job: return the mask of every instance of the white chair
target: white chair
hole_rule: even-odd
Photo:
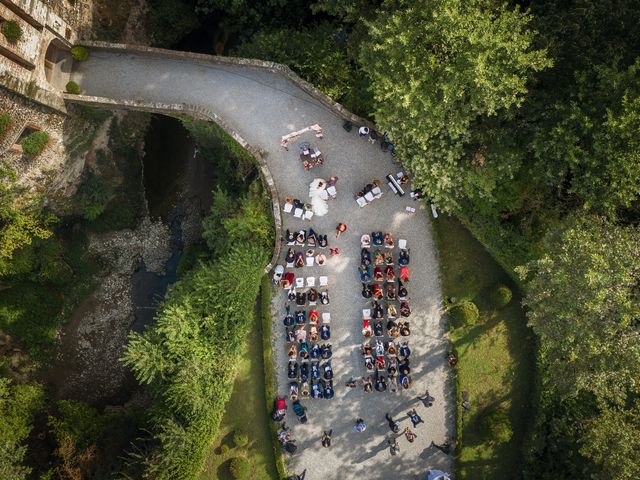
[[[357,196],[356,201],[360,207],[363,207],[367,205],[367,202],[365,198],[363,197],[358,197]]]
[[[333,186],[329,186],[326,190],[331,197],[332,198],[336,198],[337,194],[337,190],[336,190],[335,186],[331,185]]]
[[[294,267],[294,263],[293,262],[289,262],[287,263],[286,264],[286,268],[292,268]]]
[[[399,239],[398,241],[398,245],[401,250],[403,250],[407,248],[407,240],[405,239]]]
[[[291,203],[285,203],[283,209],[284,212],[287,213],[291,213],[293,209],[293,204]]]
[[[322,320],[323,324],[329,324],[331,320],[331,316],[329,312],[323,312],[322,315]]]
[[[367,192],[364,197],[365,198],[367,202],[372,202],[374,199],[374,197],[372,193],[371,192]]]
[[[370,320],[371,318],[371,313],[370,309],[363,309],[362,312],[364,321],[365,320]]]
[[[308,210],[306,211],[305,211],[303,219],[306,220],[311,220],[314,214],[312,210]]]
[[[363,234],[361,237],[361,248],[370,248],[371,244],[371,239],[370,235],[366,234]]]
[[[307,277],[306,281],[307,285],[307,287],[315,287],[316,281],[315,277]]]
[[[314,257],[306,257],[306,265],[307,267],[311,267],[314,266]]]
[[[416,209],[415,208],[410,206],[406,206],[405,209],[408,213],[415,213]]]
[[[296,288],[304,288],[304,278],[300,277],[299,277],[295,279],[295,282]]]
[[[298,218],[302,218],[304,212],[303,209],[299,208],[296,208],[294,211],[294,217]]]
[[[321,276],[320,275],[319,280],[320,287],[327,287],[328,285],[328,277],[326,276]]]
[[[371,191],[375,198],[381,198],[382,194],[383,194],[381,189],[379,188],[381,187],[374,187]]]
[[[327,191],[328,190],[322,190],[319,195],[321,199],[326,200],[330,199],[329,198],[329,195]]]

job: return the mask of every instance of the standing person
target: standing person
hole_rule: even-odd
[[[392,456],[395,456],[400,450],[399,443],[398,445],[397,439],[393,438],[388,439],[388,441],[390,448],[390,452]]]
[[[429,407],[433,406],[433,402],[434,398],[430,396],[429,392],[428,388],[423,395],[417,397],[417,398],[422,401],[425,406],[425,407]]]
[[[410,427],[406,427],[403,433],[404,433],[405,436],[408,442],[413,443],[416,437],[417,439],[417,435],[416,433],[412,431]]]
[[[322,445],[324,448],[328,448],[331,446],[331,442],[332,430],[327,431],[329,432],[325,431],[323,432],[323,436],[321,441]]]
[[[336,228],[336,238],[339,238],[341,234],[345,232],[347,229],[347,228],[346,224],[342,223],[339,223]]]
[[[441,445],[436,444],[432,441],[430,446],[431,446],[438,449],[444,453],[444,454],[449,455],[451,452],[452,447],[451,443],[447,440],[445,440],[445,442]]]
[[[398,421],[395,421],[389,413],[385,413],[385,418],[388,422],[389,428],[390,428],[392,432],[397,434],[399,431],[400,425]]]
[[[358,416],[355,420],[353,428],[355,432],[360,433],[365,431],[366,429],[366,425],[363,419],[359,417]]]
[[[419,423],[425,423],[423,419],[418,415],[415,408],[410,411],[406,414],[409,416],[414,428],[416,428]]]

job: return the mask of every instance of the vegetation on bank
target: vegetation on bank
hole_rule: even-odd
[[[433,224],[438,250],[443,293],[448,307],[450,334],[455,354],[458,360],[456,367],[458,418],[457,430],[456,473],[462,478],[477,479],[512,478],[512,473],[520,470],[523,460],[522,445],[527,436],[532,406],[531,394],[536,373],[533,335],[526,325],[526,319],[517,289],[507,274],[458,221],[442,214]],[[515,291],[512,300],[505,305],[495,306],[493,297],[496,287],[506,289],[505,282]],[[473,322],[453,317],[459,305],[474,305]]]
[[[255,177],[256,169],[244,150],[240,151],[216,126],[184,118],[183,122],[194,137],[202,154],[216,162],[220,176],[229,171],[228,180],[216,192],[210,215],[205,221],[203,237],[207,240],[209,256],[171,288],[153,326],[146,329],[143,334],[131,333],[123,360],[131,369],[139,382],[149,386],[155,394],[148,427],[153,437],[148,438],[143,458],[133,456],[129,466],[129,476],[148,475],[160,479],[198,479],[205,465],[210,445],[218,433],[242,358],[249,331],[255,323],[254,308],[260,286],[260,282],[273,245],[273,229],[267,201],[259,180],[254,180],[247,186],[246,179]]]

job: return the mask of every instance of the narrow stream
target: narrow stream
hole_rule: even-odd
[[[140,332],[153,321],[159,301],[163,298],[169,285],[176,281],[176,271],[183,251],[182,224],[185,214],[184,192],[190,188],[186,183],[189,163],[194,156],[195,145],[178,119],[154,114],[145,138],[145,153],[143,164],[145,196],[151,218],[161,218],[163,222],[169,225],[171,236],[171,255],[165,266],[165,276],[148,271],[143,262],[132,278],[132,299],[135,310],[135,319],[131,326],[132,330]]]

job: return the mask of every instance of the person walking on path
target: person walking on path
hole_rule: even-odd
[[[365,431],[366,429],[366,425],[363,419],[359,417],[355,419],[354,427],[353,428],[355,432],[360,433]]]
[[[400,425],[398,421],[395,421],[389,413],[385,413],[385,417],[388,422],[389,428],[390,428],[392,432],[397,434],[399,431]]]
[[[388,439],[388,441],[390,449],[390,454],[393,456],[398,455],[396,454],[400,451],[400,447],[397,441],[397,439],[393,438]]]
[[[347,228],[346,224],[342,223],[339,223],[336,228],[336,238],[339,238],[341,234],[345,232],[347,229]]]
[[[417,438],[417,434],[416,433],[412,431],[410,427],[406,427],[403,433],[404,433],[405,436],[408,442],[413,443],[413,441]]]
[[[416,428],[419,423],[425,423],[423,419],[418,415],[415,408],[410,411],[406,414],[409,416],[414,428]]]
[[[430,396],[429,392],[428,388],[423,395],[417,397],[417,398],[422,401],[425,406],[425,407],[429,407],[433,406],[433,402],[434,398]]]
[[[323,436],[321,442],[323,447],[328,449],[331,445],[331,440],[332,430],[327,431],[324,431]]]

